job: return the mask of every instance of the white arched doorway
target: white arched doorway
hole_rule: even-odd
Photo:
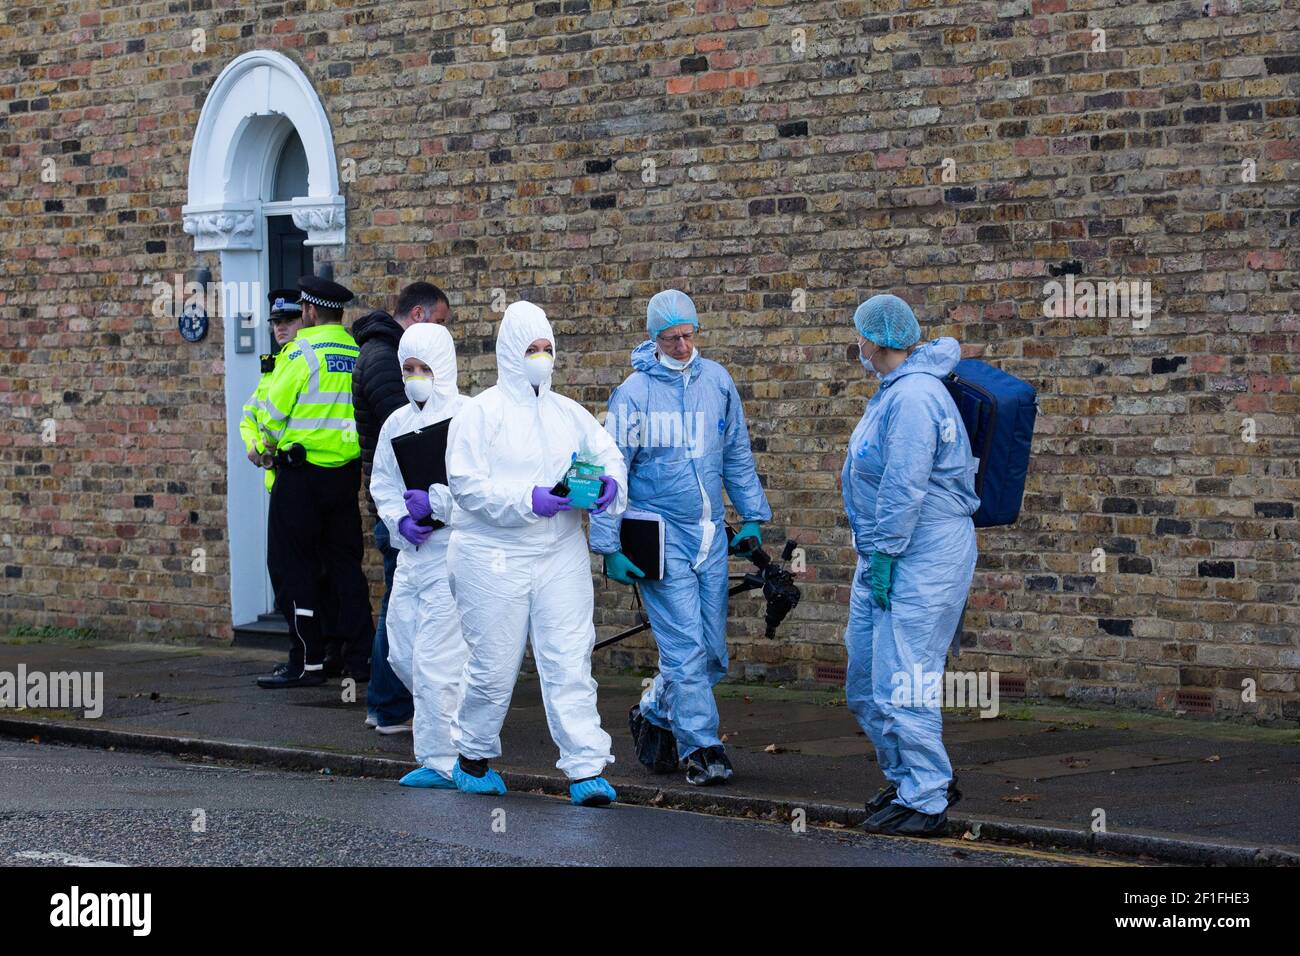
[[[269,350],[271,338],[265,316],[277,245],[288,232],[306,248],[344,244],[345,219],[333,139],[328,118],[307,77],[291,59],[275,51],[255,50],[231,60],[217,78],[201,110],[189,164],[188,201],[182,209],[184,231],[194,237],[195,252],[219,252],[221,284],[228,304],[236,293],[243,309],[223,308],[227,453],[227,505],[232,625],[248,623],[274,608],[265,566],[267,496],[262,484],[262,472],[247,461],[239,429],[242,407],[259,380],[259,354]]]

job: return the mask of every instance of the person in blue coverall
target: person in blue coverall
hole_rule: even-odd
[[[736,552],[761,543],[761,523],[771,520],[771,511],[757,475],[741,401],[732,377],[720,364],[700,356],[693,339],[700,326],[694,304],[685,293],[670,289],[652,296],[647,308],[648,340],[632,351],[633,374],[611,394],[606,426],[624,455],[629,475],[629,510],[661,515],[665,525],[665,569],[662,581],[638,580],[645,574],[620,549],[621,515],[592,515],[591,550],[605,555],[605,574],[620,583],[639,585],[659,651],[659,672],[629,716],[640,761],[657,772],[671,772],[685,760],[688,783],[701,786],[723,783],[733,772],[719,735],[719,716],[712,687],[727,674],[728,544],[724,521],[723,485],[743,524],[731,545]]]
[[[967,598],[978,553],[972,516],[981,504],[973,489],[977,466],[956,406],[941,381],[961,359],[958,341],[944,337],[920,345],[921,331],[910,305],[895,295],[875,295],[859,306],[854,316],[862,364],[881,382],[852,435],[841,477],[843,497],[858,556],[846,632],[848,706],[872,742],[888,785],[866,805],[868,831],[913,836],[941,836],[947,829],[946,808],[960,796],[942,740],[941,701],[918,685],[918,678],[941,687],[945,660]]]

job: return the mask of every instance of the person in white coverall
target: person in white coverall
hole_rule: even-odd
[[[470,656],[464,672],[463,697],[452,738],[460,756],[452,773],[456,784],[464,792],[505,793],[505,782],[487,763],[501,754],[499,732],[507,712],[527,641],[531,640],[550,732],[561,753],[557,766],[569,778],[571,799],[577,805],[604,805],[616,800],[616,793],[600,774],[613,760],[610,736],[601,728],[590,661],[595,639],[592,573],[580,512],[550,490],[564,477],[573,457],[603,466],[602,489],[593,511],[620,513],[626,508],[627,475],[623,457],[609,434],[582,405],[551,390],[552,367],[559,350],[544,311],[530,302],[515,302],[507,308],[496,338],[497,383],[467,402],[451,424],[447,461],[449,484],[456,506],[447,562]]]
[[[399,341],[398,356],[409,404],[394,411],[386,420],[378,438],[370,484],[370,493],[399,553],[387,613],[388,661],[396,675],[413,695],[415,711],[413,721],[414,749],[419,767],[399,780],[403,786],[454,789],[452,774],[457,754],[450,738],[460,700],[461,673],[469,653],[448,581],[447,554],[454,508],[449,486],[437,483],[426,489],[407,489],[392,446],[392,439],[458,415],[466,399],[457,391],[457,362],[452,336],[442,324],[420,323],[407,328]],[[419,523],[425,517],[448,525],[434,530]]]

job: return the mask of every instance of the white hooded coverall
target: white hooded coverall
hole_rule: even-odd
[[[451,737],[461,694],[461,675],[468,652],[449,585],[446,560],[454,509],[448,485],[433,485],[427,489],[433,518],[449,526],[437,529],[418,548],[399,533],[399,522],[409,514],[402,494],[407,490],[393,450],[392,438],[458,415],[466,399],[457,392],[457,360],[451,334],[441,325],[419,322],[405,331],[398,345],[398,362],[414,356],[432,369],[433,393],[421,408],[413,402],[393,412],[380,429],[369,490],[394,546],[399,551],[387,615],[389,662],[394,672],[412,694],[414,702],[413,734],[416,762],[449,778],[457,756]]]
[[[456,508],[448,557],[451,581],[470,655],[464,674],[464,695],[452,739],[459,753],[472,760],[496,758],[501,752],[499,735],[530,635],[550,732],[561,754],[556,766],[572,780],[598,776],[612,760],[610,736],[601,728],[590,661],[595,638],[591,565],[580,510],[562,511],[547,519],[533,513],[532,496],[535,486],[553,487],[565,474],[573,455],[600,465],[618,484],[618,495],[608,510],[617,515],[627,507],[627,476],[623,457],[611,437],[582,405],[551,390],[549,375],[535,394],[524,371],[526,348],[537,339],[547,339],[560,355],[550,323],[541,308],[525,301],[508,306],[496,338],[497,384],[469,400],[452,422],[448,447],[448,477]]]

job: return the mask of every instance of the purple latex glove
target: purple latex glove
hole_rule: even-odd
[[[550,518],[555,516],[558,512],[571,510],[569,497],[562,497],[551,494],[550,489],[543,486],[536,486],[532,492],[532,508],[534,513],[541,517]]]
[[[602,490],[595,503],[592,513],[598,515],[604,512],[609,505],[616,500],[619,490],[619,485],[615,479],[607,475],[601,475],[600,479]]]
[[[417,521],[431,516],[432,510],[427,490],[408,490],[403,493],[404,501],[409,515]]]
[[[409,542],[418,547],[426,542],[434,529],[420,526],[415,518],[408,515],[401,518],[398,524],[399,533]]]

